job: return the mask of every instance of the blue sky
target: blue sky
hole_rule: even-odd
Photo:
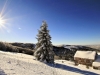
[[[50,30],[50,34],[52,38],[52,43],[56,45],[61,44],[81,45],[96,44],[100,44],[100,0],[0,0],[0,9],[2,20],[3,20],[6,22],[2,24],[4,25],[0,25],[0,41],[13,42],[18,42],[31,43],[35,43],[37,42],[36,35],[37,35],[43,20],[45,20],[46,21],[48,25],[48,29]]]

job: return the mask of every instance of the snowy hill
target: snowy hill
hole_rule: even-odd
[[[74,66],[74,63],[69,61],[63,60],[55,60],[55,65],[51,64],[52,65],[44,63],[43,63],[35,60],[35,57],[29,55],[18,53],[13,53],[0,51],[0,75],[74,75],[72,74],[77,75],[100,75],[100,70],[96,70],[91,68],[87,69],[86,66],[81,65],[77,66]]]

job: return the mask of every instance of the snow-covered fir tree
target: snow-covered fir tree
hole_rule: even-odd
[[[52,43],[50,40],[51,40],[51,38],[49,34],[49,30],[47,30],[47,26],[48,27],[46,22],[44,21],[43,20],[42,26],[41,26],[39,31],[38,32],[37,39],[38,41],[35,48],[34,56],[35,56],[37,60],[44,61],[46,61],[48,63],[54,63],[54,55]]]

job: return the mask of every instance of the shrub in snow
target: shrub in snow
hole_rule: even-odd
[[[25,48],[14,46],[8,43],[4,42],[0,42],[0,50],[5,51],[14,52],[23,53],[31,55],[33,55],[34,50],[33,52],[31,49]]]
[[[26,54],[33,55],[34,51],[30,50],[32,49],[25,48],[17,47],[18,51],[18,53],[22,53]]]
[[[2,50],[6,51],[6,46],[4,42],[0,42],[0,50]]]
[[[33,50],[35,46],[35,44],[29,43],[23,43],[13,42],[15,43],[10,43],[11,45],[19,47],[26,48]]]
[[[11,44],[4,42],[0,42],[0,50],[13,52],[17,52],[17,48],[16,47],[11,45]]]
[[[35,47],[35,49],[34,56],[35,56],[37,60],[44,61],[46,60],[48,63],[53,63],[54,61],[54,55],[52,43],[50,40],[51,40],[51,38],[49,34],[49,30],[47,30],[47,26],[48,27],[45,21],[43,21],[42,26],[41,26],[39,31],[38,32],[37,39],[38,41]]]

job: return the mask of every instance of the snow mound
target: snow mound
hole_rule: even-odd
[[[98,67],[100,67],[100,54],[98,54],[97,59],[93,62],[93,66]]]

